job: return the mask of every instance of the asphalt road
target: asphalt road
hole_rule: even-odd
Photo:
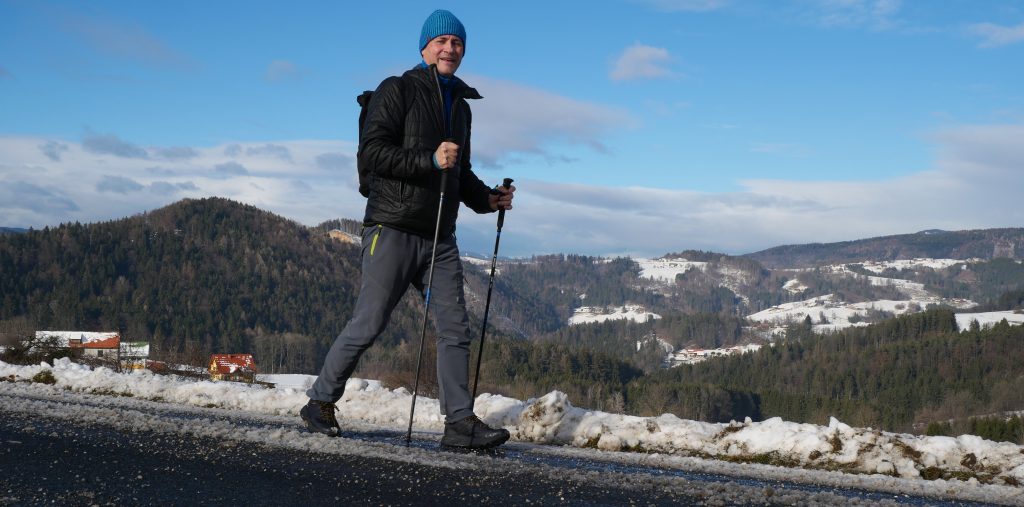
[[[493,472],[474,470],[468,471],[368,457],[331,455],[177,435],[142,432],[121,432],[97,426],[80,426],[8,413],[0,427],[0,505],[223,505],[236,503],[246,505],[682,505],[703,504],[708,499],[662,492],[596,486],[592,483],[543,478],[528,468],[517,474],[506,469]]]
[[[549,452],[550,447],[514,442],[495,453],[452,453],[439,449],[436,434],[419,433],[410,447],[395,431],[349,427],[343,439],[305,433],[297,417],[264,415],[241,411],[185,406],[147,400],[56,391],[47,394],[0,381],[0,506],[72,505],[214,505],[237,504],[258,506],[375,505],[574,505],[971,505],[964,503],[849,489],[708,474],[617,463],[584,453]]]

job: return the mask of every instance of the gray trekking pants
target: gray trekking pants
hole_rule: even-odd
[[[378,225],[364,228],[362,235],[362,269],[361,286],[353,316],[330,348],[319,376],[306,394],[313,400],[335,403],[343,395],[346,382],[354,370],[360,357],[386,328],[392,311],[412,283],[422,294],[426,290],[432,251],[430,239]],[[471,340],[468,318],[465,306],[462,268],[455,236],[439,239],[428,308],[438,330],[437,365],[440,405],[448,423],[473,415],[472,400],[468,388],[469,348]]]

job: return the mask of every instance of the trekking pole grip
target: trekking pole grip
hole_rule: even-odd
[[[498,214],[497,229],[500,231],[503,225],[505,210],[504,208],[500,208]],[[502,185],[505,188],[510,190],[513,180],[512,178],[504,178]]]

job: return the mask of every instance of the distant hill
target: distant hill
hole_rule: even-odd
[[[7,234],[17,234],[24,233],[29,231],[29,229],[21,228],[4,227],[0,227],[0,235]]]
[[[768,268],[794,268],[868,261],[878,261],[920,258],[943,258],[962,259],[977,258],[986,260],[1003,257],[1017,259],[1024,258],[1024,228],[953,231],[929,230],[911,234],[889,236],[834,243],[818,243],[780,246],[745,255]]]
[[[23,316],[42,329],[117,330],[135,339],[148,340],[159,350],[179,353],[191,360],[209,353],[250,351],[271,334],[294,333],[290,341],[311,341],[301,363],[312,365],[315,353],[324,351],[348,318],[358,283],[358,250],[304,226],[255,207],[219,198],[187,199],[153,211],[118,220],[89,224],[65,224],[25,234],[0,235],[0,320]]]

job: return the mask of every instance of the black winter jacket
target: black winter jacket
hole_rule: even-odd
[[[372,95],[361,132],[357,161],[369,177],[369,194],[363,223],[368,226],[380,224],[432,239],[436,223],[442,173],[433,165],[433,154],[442,141],[449,137],[460,146],[460,158],[455,167],[449,169],[439,233],[442,239],[454,233],[460,201],[478,213],[492,212],[488,201],[489,188],[472,172],[470,160],[471,111],[466,99],[481,99],[480,93],[453,76],[452,105],[450,137],[443,128],[443,105],[435,69],[418,66],[400,76],[386,78]]]

